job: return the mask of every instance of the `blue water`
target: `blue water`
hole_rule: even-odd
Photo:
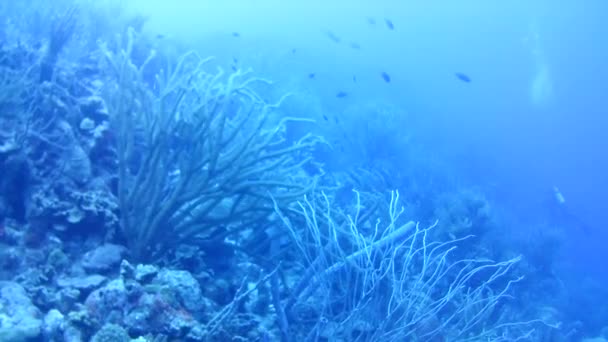
[[[605,83],[608,78],[608,3],[601,1],[527,2],[519,1],[387,2],[300,3],[292,4],[257,2],[244,10],[238,2],[212,6],[209,22],[201,19],[200,24],[183,31],[185,24],[173,24],[171,18],[159,18],[159,29],[176,30],[174,34],[192,39],[200,30],[202,38],[208,35],[215,43],[201,48],[220,56],[238,56],[240,61],[315,98],[325,110],[342,116],[348,107],[374,102],[387,103],[400,109],[408,119],[387,123],[386,134],[413,134],[426,152],[441,160],[445,173],[453,173],[461,182],[481,186],[497,205],[507,210],[514,219],[511,229],[525,235],[533,224],[551,219],[552,187],[557,186],[566,200],[567,210],[589,226],[584,230],[571,222],[565,222],[563,227],[544,227],[565,230],[554,265],[555,278],[563,281],[567,293],[562,303],[555,303],[573,320],[584,320],[591,331],[601,328],[608,318],[608,285],[608,232],[606,224],[608,220],[608,108]],[[329,30],[344,39],[339,45],[329,39],[322,30]],[[464,84],[454,77],[454,72],[465,72],[473,81]],[[351,92],[347,99],[336,99],[333,95],[338,89]],[[391,75],[391,84],[385,83],[378,74],[383,71]],[[237,40],[225,36],[228,31],[240,31],[241,37]],[[354,41],[361,45],[360,50],[349,48],[347,41]],[[394,22],[394,31],[385,27],[384,18]],[[316,74],[313,82],[305,77],[310,71]],[[366,17],[374,18],[376,25],[369,25]],[[266,64],[255,56],[273,61]],[[358,77],[355,85],[350,78]],[[380,135],[377,139],[392,139]],[[539,238],[531,233],[529,239]]]
[[[530,270],[536,270],[521,286],[529,301],[517,303],[524,310],[527,305],[555,307],[564,326],[577,328],[576,336],[599,336],[608,325],[608,90],[608,2],[599,0],[575,1],[432,1],[300,1],[240,0],[158,1],[140,0],[129,3],[128,10],[148,16],[142,34],[162,45],[164,53],[193,49],[202,55],[215,57],[210,67],[253,69],[253,74],[273,81],[274,86],[264,95],[274,99],[287,92],[293,93],[281,106],[280,114],[310,119],[315,122],[289,125],[288,136],[296,137],[304,133],[322,134],[332,147],[316,151],[316,161],[323,165],[310,173],[357,172],[358,167],[379,170],[389,179],[377,192],[399,189],[406,199],[433,198],[472,189],[488,201],[495,223],[483,247],[496,255],[522,254]],[[432,217],[432,208],[422,206],[411,213]]]
[[[408,136],[418,155],[423,154],[435,168],[432,172],[444,175],[454,183],[481,188],[496,207],[508,214],[513,244],[554,235],[560,236],[556,253],[551,255],[551,282],[563,285],[559,301],[552,301],[571,321],[582,320],[590,333],[600,330],[608,320],[608,290],[608,230],[606,226],[608,219],[608,108],[605,83],[608,78],[608,3],[601,1],[470,1],[445,2],[427,1],[330,1],[310,2],[252,1],[202,2],[180,6],[164,3],[140,5],[151,14],[149,30],[169,35],[227,63],[233,58],[296,93],[296,100],[286,106],[296,115],[311,116],[321,124],[318,130],[340,144],[342,130],[348,130],[349,119],[379,128],[373,137],[372,160],[386,160],[394,168],[407,168],[410,158],[395,137]],[[353,108],[364,108],[379,103],[395,109],[398,115],[389,119],[353,115]],[[357,163],[358,156],[332,157],[325,161],[336,169],[347,169]],[[564,197],[567,215],[556,214],[553,190],[556,186]],[[457,72],[466,74],[472,82],[466,83],[454,76]],[[381,79],[381,71],[390,74],[390,84]],[[349,92],[347,98],[335,98],[337,91]],[[331,118],[326,122],[318,115],[321,111]],[[394,24],[392,31],[385,23],[386,18]],[[340,124],[331,123],[334,117],[339,117]],[[341,38],[339,44],[327,35]]]

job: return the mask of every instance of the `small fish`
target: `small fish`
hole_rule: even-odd
[[[360,44],[359,44],[356,42],[350,42],[349,45],[349,47],[356,50],[360,50],[361,48]]]
[[[314,73],[309,73],[308,76],[309,79],[314,79],[316,76],[316,74]]]
[[[339,98],[344,98],[348,96],[348,93],[343,91],[340,91],[336,93],[336,97]]]
[[[156,39],[164,39],[165,37],[165,35],[163,34],[157,34],[156,37]]]
[[[456,78],[463,82],[468,83],[469,83],[472,81],[470,77],[467,75],[461,72],[455,72],[454,74]]]
[[[394,26],[393,22],[389,19],[385,18],[384,20],[386,25],[387,26],[389,30],[394,30]]]
[[[291,51],[292,54],[296,54],[297,50],[296,48],[293,48]]]
[[[232,32],[232,36],[236,38],[242,37],[241,36],[239,32],[238,32]]]
[[[366,17],[366,20],[368,24],[374,26],[372,25],[376,25],[376,20],[372,17]]]
[[[323,31],[323,33],[331,40],[335,43],[339,44],[342,40],[341,38],[336,35],[336,34],[331,31],[327,30]]]
[[[357,79],[356,75],[353,75],[352,79],[353,81],[353,83],[357,83]]]
[[[239,60],[235,57],[233,57],[232,60],[232,62],[230,66],[233,71],[236,72],[238,68],[238,64]]]
[[[324,114],[322,114],[322,116],[325,121],[329,121],[329,118]]]
[[[390,83],[391,82],[391,78],[389,74],[385,72],[381,72],[381,76],[382,78],[386,83]]]

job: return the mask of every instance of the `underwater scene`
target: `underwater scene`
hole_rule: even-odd
[[[493,341],[608,342],[608,63],[608,2],[598,0],[578,1],[264,0],[21,0],[0,0],[0,342],[60,341],[129,342],[212,341],[309,342],[484,342]]]

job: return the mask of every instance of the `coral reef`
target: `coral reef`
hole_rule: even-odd
[[[309,131],[311,117],[291,117],[287,90],[249,70],[212,68],[212,60],[184,50],[180,57],[157,48],[158,42],[142,33],[146,18],[113,12],[94,13],[98,7],[75,7],[67,0],[46,8],[43,1],[35,1],[38,10],[24,23],[15,21],[28,9],[21,4],[0,3],[0,14],[7,23],[0,31],[4,41],[21,43],[0,44],[0,341],[355,341],[502,341],[507,339],[561,341],[580,336],[577,324],[557,324],[564,318],[550,305],[523,309],[511,297],[527,280],[531,262],[543,256],[522,257],[510,251],[498,254],[488,250],[498,223],[490,200],[479,190],[460,187],[450,189],[416,161],[401,109],[376,103],[345,110],[351,121],[334,120],[331,128]],[[317,134],[343,134],[342,146]],[[325,158],[335,158],[340,167],[324,168]],[[309,105],[323,117],[321,100]],[[35,16],[52,18],[34,26]],[[539,302],[538,296],[524,293],[530,301]]]

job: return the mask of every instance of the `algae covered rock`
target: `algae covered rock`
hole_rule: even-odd
[[[12,282],[0,282],[0,341],[7,342],[16,342],[36,340],[40,338],[42,325],[41,314],[37,307],[33,305],[24,288],[19,284]]]
[[[92,337],[91,342],[127,342],[131,341],[131,340],[126,330],[120,326],[115,324],[106,324]]]

